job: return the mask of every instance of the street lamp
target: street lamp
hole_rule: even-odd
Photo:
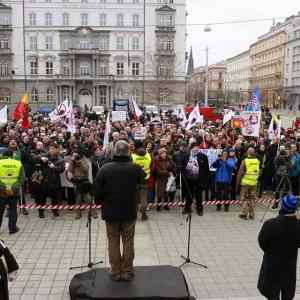
[[[209,72],[208,67],[208,47],[206,47],[206,73],[205,90],[205,107],[208,107],[208,70]],[[211,32],[211,28],[210,25],[206,25],[204,29],[204,32]]]

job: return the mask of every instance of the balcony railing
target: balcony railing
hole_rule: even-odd
[[[175,33],[176,31],[175,26],[171,25],[157,25],[156,28],[156,32],[171,32]]]

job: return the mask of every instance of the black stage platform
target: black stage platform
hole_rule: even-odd
[[[115,282],[110,279],[107,269],[95,269],[79,274],[75,275],[70,284],[69,290],[70,292],[71,300],[84,300],[123,299],[128,299],[143,300],[141,299],[164,300],[171,299],[182,300],[195,299],[190,297],[187,284],[184,276],[180,268],[169,266],[150,266],[148,267],[135,267],[135,279],[131,282]]]

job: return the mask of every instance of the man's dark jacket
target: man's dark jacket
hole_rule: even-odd
[[[267,298],[275,298],[281,292],[285,299],[291,299],[295,297],[296,279],[296,270],[298,250],[300,246],[300,221],[295,218],[297,217],[279,215],[278,217],[269,220],[265,222],[259,234],[258,240],[260,247],[264,252],[263,260],[259,277],[258,286],[259,291]]]
[[[138,185],[142,182],[146,175],[142,169],[142,168],[137,165],[133,164],[130,157],[115,157],[112,162],[107,163],[100,169],[94,182],[96,200],[100,201],[102,205],[102,218],[107,222],[121,222],[134,221],[137,217],[137,195]]]

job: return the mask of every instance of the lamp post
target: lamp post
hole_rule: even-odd
[[[208,78],[209,74],[208,63],[208,47],[206,47],[206,73],[205,90],[205,107],[208,107]],[[208,24],[206,27],[205,25],[204,32],[211,32],[211,28]]]

